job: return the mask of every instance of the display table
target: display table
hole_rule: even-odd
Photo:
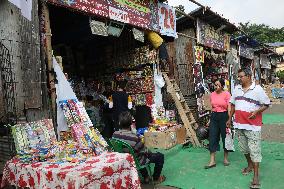
[[[43,189],[73,189],[82,188],[105,189],[126,189],[133,188],[137,189],[141,188],[139,179],[134,160],[130,154],[125,154],[112,152],[110,153],[104,153],[99,156],[89,158],[84,162],[79,164],[67,163],[56,164],[47,162],[41,162],[28,164],[20,163],[17,159],[13,159],[7,162],[4,169],[1,187],[4,187],[8,185],[12,185],[20,187],[25,187]]]

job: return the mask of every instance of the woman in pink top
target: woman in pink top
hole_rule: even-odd
[[[210,119],[209,130],[209,142],[210,160],[209,164],[205,166],[205,169],[216,167],[216,163],[215,158],[216,151],[220,150],[219,140],[220,142],[220,134],[222,139],[224,152],[224,166],[228,166],[229,165],[228,156],[228,152],[225,148],[226,127],[226,123],[228,119],[228,109],[230,98],[231,96],[229,92],[225,91],[224,92],[225,82],[223,79],[217,79],[214,84],[215,88],[215,92],[211,93],[210,99],[212,107],[212,111]]]

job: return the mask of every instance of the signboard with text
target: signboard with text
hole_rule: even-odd
[[[172,37],[177,37],[176,28],[176,17],[174,8],[168,5],[163,3],[159,3],[158,5],[159,15],[159,22],[160,32],[163,36],[164,35]]]
[[[155,31],[159,31],[158,14],[158,0],[46,0],[50,3],[68,8],[90,14],[108,18],[121,22],[131,24],[131,25]]]
[[[198,43],[211,48],[217,49],[223,51],[229,51],[230,49],[230,35],[227,34],[221,31],[217,31],[216,29],[211,26],[207,24],[199,19],[197,19],[197,41]]]
[[[251,48],[247,45],[243,43],[240,43],[239,48],[239,53],[241,57],[244,57],[248,59],[254,59],[254,52],[252,48]]]

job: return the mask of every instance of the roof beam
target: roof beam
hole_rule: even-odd
[[[179,13],[180,14],[193,20],[197,20],[195,18],[187,14],[186,13],[175,8],[175,12]]]

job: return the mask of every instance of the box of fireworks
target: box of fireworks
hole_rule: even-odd
[[[181,144],[185,142],[186,138],[186,128],[182,125],[181,125],[177,127],[176,130],[177,144]]]
[[[175,111],[173,110],[166,110],[166,118],[168,118],[168,120],[173,121],[175,120],[176,116]]]
[[[160,131],[146,132],[145,131],[144,136],[145,146],[148,148],[154,148],[165,149],[169,149],[173,147],[177,144],[177,138],[175,129],[169,129],[165,131]]]

